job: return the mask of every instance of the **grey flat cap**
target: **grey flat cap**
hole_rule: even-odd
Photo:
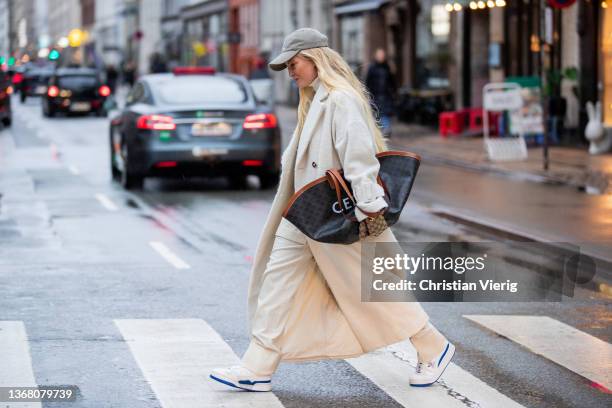
[[[280,54],[269,63],[270,68],[275,71],[281,71],[287,68],[287,62],[301,51],[304,50],[313,48],[328,47],[328,38],[323,34],[312,28],[301,28],[289,34],[284,40],[282,49]]]

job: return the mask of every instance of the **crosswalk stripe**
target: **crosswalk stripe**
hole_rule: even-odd
[[[525,347],[531,351],[548,359],[592,381],[597,385],[603,386],[608,390],[612,389],[612,382],[610,374],[612,370],[612,345],[606,342],[547,316],[495,315],[465,315],[464,317],[477,323]]]
[[[20,321],[0,321],[0,387],[33,387],[37,386],[32,367],[32,363],[28,344],[28,340],[24,324]],[[19,408],[40,408],[42,405],[38,402],[21,402],[19,403],[11,403],[9,406]],[[0,406],[9,405],[5,402],[0,402]]]
[[[115,322],[146,378],[163,408],[217,407],[222,406],[233,407],[274,408],[283,406],[273,393],[256,393],[225,389],[221,385],[217,386],[207,377],[213,368],[239,364],[239,359],[219,334],[204,321],[199,319],[126,319]]]
[[[471,406],[480,407],[521,408],[522,406],[453,363],[449,365],[438,383],[426,388],[411,387],[408,380],[416,365],[417,358],[416,351],[408,340],[347,361],[355,368],[403,406],[408,407],[442,407],[447,408]]]
[[[177,269],[190,269],[190,265],[185,262],[162,243],[160,242],[154,241],[150,243],[151,247],[161,256],[169,263]]]
[[[100,193],[96,193],[95,196],[102,206],[109,211],[118,211],[118,207],[109,197],[104,194]]]

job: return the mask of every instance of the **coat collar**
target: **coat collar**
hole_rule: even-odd
[[[299,136],[300,141],[298,147],[296,161],[298,164],[306,151],[312,137],[313,132],[318,120],[325,109],[326,105],[325,101],[329,95],[328,91],[324,85],[319,80],[317,90],[314,96],[301,133]]]

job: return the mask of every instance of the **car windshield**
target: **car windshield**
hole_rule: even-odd
[[[95,76],[87,75],[74,75],[70,76],[59,77],[59,83],[60,88],[78,88],[95,87],[97,83],[97,79]]]
[[[155,83],[154,87],[158,94],[161,102],[165,104],[208,104],[243,103],[247,101],[247,93],[243,85],[237,80],[231,78],[215,76],[186,76],[184,77],[172,77]]]

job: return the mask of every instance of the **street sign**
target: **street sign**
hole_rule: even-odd
[[[483,88],[483,137],[484,145],[490,160],[495,161],[502,161],[523,160],[527,158],[527,149],[522,130],[520,130],[517,136],[498,137],[490,138],[489,111],[496,111],[498,112],[507,111],[511,113],[519,112],[523,106],[523,100],[521,92],[521,87],[515,83],[488,83]]]
[[[484,93],[484,107],[486,110],[493,111],[516,110],[521,108],[523,104],[523,100],[521,94],[520,89],[516,88],[509,89],[491,89],[487,92]]]

